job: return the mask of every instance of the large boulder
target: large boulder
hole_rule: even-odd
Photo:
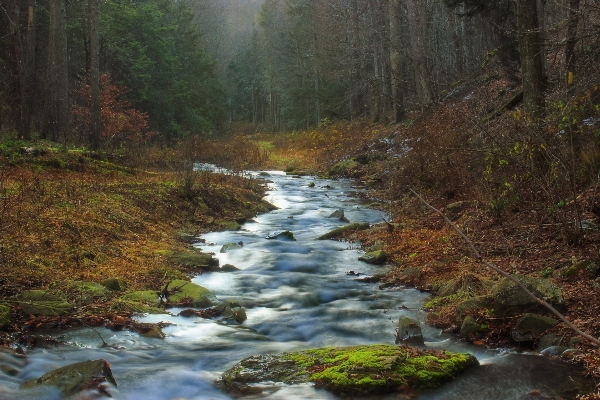
[[[338,209],[329,216],[328,218],[336,218],[341,221],[344,222],[349,223],[349,220],[345,217],[343,209]]]
[[[493,297],[489,295],[479,296],[473,297],[463,301],[457,305],[456,310],[456,314],[457,320],[462,321],[467,314],[474,313],[481,310],[486,309],[491,307],[493,303]]]
[[[346,160],[337,163],[331,168],[328,175],[333,177],[340,176],[345,176],[350,175],[351,171],[359,167],[361,165],[357,161],[353,160]]]
[[[420,325],[418,321],[404,316],[400,316],[398,322],[396,333],[396,337],[395,344],[404,343],[402,344],[422,345],[424,344],[424,340],[422,332]]]
[[[73,306],[62,296],[51,293],[47,290],[27,290],[18,297],[18,304],[24,313],[34,315],[51,316],[62,315],[73,310]]]
[[[352,224],[341,227],[333,230],[329,232],[318,237],[317,240],[323,240],[332,239],[341,235],[346,232],[357,230],[365,230],[370,228],[370,223],[352,223]]]
[[[552,318],[536,314],[526,313],[517,322],[514,328],[511,332],[511,338],[516,342],[531,342],[542,335],[547,330],[558,324],[557,320]]]
[[[344,397],[392,393],[402,386],[409,390],[422,390],[436,387],[453,378],[466,369],[479,364],[476,358],[470,354],[459,354],[443,351],[439,352],[428,350],[389,345],[368,345],[362,346],[314,349],[276,355],[264,355],[248,357],[224,373],[215,383],[226,392],[244,395],[261,392],[265,387],[279,387],[283,384],[304,384],[309,382]]]
[[[75,395],[81,392],[100,388],[100,392],[105,392],[103,386],[107,383],[116,386],[117,384],[112,374],[109,364],[104,360],[90,360],[72,364],[50,371],[39,378],[26,381],[21,384],[21,389],[32,389],[41,386],[53,386],[59,389],[64,398]]]
[[[530,311],[542,310],[546,309],[533,299],[514,282],[510,278],[505,278],[497,284],[493,286],[492,291],[494,298],[494,313],[499,316],[504,316],[520,314]],[[532,277],[521,275],[512,275],[540,299],[546,299],[547,302],[558,309],[564,308],[564,300],[560,288],[547,279]]]
[[[188,281],[180,280],[173,280],[168,285],[166,289],[169,293],[167,297],[168,301],[172,303],[191,303],[193,307],[202,308],[210,307],[217,304],[218,300],[212,292],[206,288]]]
[[[463,321],[461,325],[460,332],[460,336],[464,338],[468,338],[470,337],[477,336],[482,329],[481,325],[477,321],[473,316],[467,316]]]
[[[121,278],[117,277],[111,277],[101,281],[101,285],[102,285],[108,289],[113,291],[122,292],[126,290],[128,285],[127,285],[126,281]]]

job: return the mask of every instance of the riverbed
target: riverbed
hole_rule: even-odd
[[[60,399],[60,394],[48,389],[26,393],[18,390],[19,384],[61,366],[89,359],[106,359],[110,364],[119,388],[108,388],[109,393],[116,399],[168,400],[231,399],[215,387],[214,382],[223,372],[247,356],[328,346],[344,346],[380,343],[393,344],[398,316],[403,315],[423,321],[425,315],[421,308],[430,295],[408,288],[379,289],[378,284],[362,282],[348,272],[370,275],[382,273],[389,267],[370,265],[357,260],[361,254],[360,243],[317,239],[320,235],[345,224],[336,218],[328,218],[335,210],[342,209],[349,222],[379,223],[390,218],[385,212],[372,209],[358,197],[351,181],[289,176],[280,172],[269,172],[264,178],[270,181],[266,199],[279,208],[244,224],[241,231],[207,233],[194,246],[205,252],[214,252],[222,265],[233,264],[239,271],[224,273],[208,273],[195,277],[192,281],[213,291],[219,300],[236,299],[246,308],[247,320],[242,324],[226,324],[200,318],[177,317],[178,309],[169,310],[175,315],[149,315],[138,318],[144,322],[169,322],[165,339],[145,338],[134,333],[84,329],[49,332],[67,344],[29,352],[29,363],[14,377],[0,373],[0,399]],[[460,342],[457,338],[422,324],[426,347],[473,353],[482,364],[436,390],[418,395],[419,399],[528,399],[575,398],[583,373],[577,368],[528,352],[506,349],[489,350]],[[286,386],[280,385],[260,395],[247,396],[248,399],[334,399],[338,397],[308,385]],[[291,230],[296,240],[281,238],[268,240],[267,235],[280,230]],[[243,242],[242,248],[223,253],[219,251],[224,244]],[[396,399],[397,395],[373,397],[380,399]],[[104,348],[98,334],[111,346]]]

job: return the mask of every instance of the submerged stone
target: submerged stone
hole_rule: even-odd
[[[422,390],[436,387],[453,378],[466,369],[479,364],[476,358],[470,354],[459,354],[442,351],[435,351],[388,345],[369,345],[337,348],[333,347],[300,351],[275,355],[265,355],[248,357],[224,373],[216,383],[225,392],[240,394],[260,393],[261,387],[276,386],[282,384],[300,384],[310,382],[336,394],[354,396],[389,393],[394,392],[400,386],[406,386],[411,389]]]
[[[113,376],[108,361],[102,360],[90,360],[72,364],[50,371],[39,378],[26,381],[21,384],[21,389],[29,389],[44,385],[57,387],[62,393],[64,397],[72,396],[83,391],[97,388],[107,383],[117,386],[117,384]]]

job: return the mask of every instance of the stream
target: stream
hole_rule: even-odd
[[[241,231],[208,233],[201,237],[207,242],[194,244],[204,252],[214,252],[222,265],[233,264],[241,271],[226,273],[204,273],[192,281],[213,291],[220,300],[237,299],[246,309],[248,318],[242,325],[225,325],[212,320],[163,315],[140,316],[142,322],[172,322],[164,331],[168,336],[164,339],[145,338],[133,333],[98,329],[98,333],[112,346],[103,348],[96,332],[90,329],[82,329],[52,332],[66,345],[30,351],[28,364],[14,378],[0,372],[0,399],[60,399],[60,394],[46,388],[42,391],[25,392],[17,390],[22,381],[38,377],[53,369],[87,359],[106,359],[110,364],[119,387],[108,390],[115,399],[157,400],[231,399],[212,384],[223,372],[247,356],[328,346],[343,346],[380,343],[393,344],[398,316],[403,315],[423,321],[425,313],[419,310],[430,296],[413,289],[399,288],[380,290],[377,284],[360,282],[345,272],[353,271],[369,275],[385,271],[386,267],[372,266],[356,259],[361,255],[360,244],[327,240],[318,242],[317,237],[344,224],[336,218],[327,218],[334,210],[343,209],[350,222],[380,223],[385,214],[367,207],[365,203],[353,195],[353,181],[330,181],[307,177],[295,178],[279,172],[269,172],[269,189],[266,199],[280,209],[259,216],[244,225]],[[583,377],[580,369],[531,353],[522,353],[509,349],[491,350],[462,343],[454,336],[422,324],[426,347],[473,353],[480,361],[481,367],[472,369],[436,390],[420,394],[417,399],[541,399],[574,398]],[[335,399],[339,397],[307,385],[277,387],[260,395],[245,396],[248,399]],[[297,240],[267,240],[266,235],[279,230],[291,230]],[[223,244],[244,242],[241,249],[224,253],[219,252]],[[395,395],[373,397],[379,399],[398,399]],[[307,187],[312,180],[317,185],[313,188]],[[180,309],[171,309],[176,315]]]

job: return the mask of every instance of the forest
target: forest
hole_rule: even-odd
[[[427,314],[415,324],[435,328],[472,347],[468,358],[401,347],[402,358],[437,357],[431,370],[445,373],[451,360],[470,368],[481,356],[477,349],[518,349],[546,355],[545,348],[555,348],[557,358],[583,368],[585,380],[600,378],[600,1],[593,0],[0,0],[0,345],[35,349],[43,341],[32,333],[49,328],[90,327],[109,348],[99,329],[126,330],[164,340],[170,323],[142,322],[137,315],[190,305],[187,316],[249,326],[257,333],[264,293],[241,294],[207,307],[180,295],[183,287],[224,272],[243,277],[245,267],[219,266],[218,257],[245,263],[272,249],[265,247],[241,261],[232,254],[253,250],[246,226],[264,218],[274,225],[279,209],[268,201],[285,192],[284,208],[303,205],[302,197],[315,193],[314,208],[355,192],[362,203],[329,216],[346,227],[332,234],[346,249],[383,257],[387,270],[361,279],[364,263],[342,272],[344,277],[379,287],[369,310],[380,310],[389,320],[416,308],[396,303],[393,290],[410,287],[434,296],[415,307]],[[296,353],[313,383],[339,395],[390,391],[409,398],[432,384],[385,372],[384,389],[373,386],[379,371],[341,388],[326,374],[324,359],[342,369],[348,359],[363,362],[346,349],[324,358],[319,351]],[[283,313],[335,304],[338,288],[320,288],[312,298],[302,285],[316,261],[285,261],[286,268],[257,278],[256,285],[278,274],[290,278],[261,288],[290,287],[300,304],[296,309],[284,301],[268,308]],[[517,282],[537,300],[515,313],[505,314],[498,293],[503,277]],[[578,393],[538,390],[535,377],[523,396],[600,400],[598,385],[579,385]],[[239,368],[214,363],[211,377],[223,373],[218,389],[251,396],[248,386],[234,386]],[[69,312],[33,313],[31,293],[43,290]],[[518,322],[535,312],[558,320],[541,330],[519,331]],[[273,336],[264,335],[288,350],[316,344],[302,336]],[[282,249],[302,244],[302,233],[281,229],[265,238],[289,242]],[[359,210],[382,213],[365,226],[345,217]],[[284,224],[298,229],[306,210],[293,209]],[[319,255],[322,247],[287,254],[293,260]],[[0,397],[11,388],[4,376],[6,362],[0,358]],[[229,174],[199,169],[200,162],[228,168]],[[227,342],[246,356],[255,343]],[[231,238],[231,243],[212,243],[200,236]],[[297,193],[282,183],[287,177],[301,185]],[[34,376],[22,365],[12,376]],[[86,291],[117,282],[118,289]],[[155,394],[157,399],[170,398],[181,392]],[[199,250],[203,248],[224,244],[221,251]],[[399,341],[402,315],[395,332]]]

